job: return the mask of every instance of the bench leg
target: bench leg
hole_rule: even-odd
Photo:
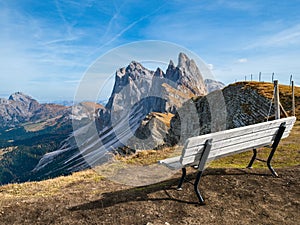
[[[186,168],[182,168],[182,176],[177,187],[177,190],[182,190],[182,185],[184,181],[186,174]]]
[[[275,147],[273,146],[269,156],[267,160],[267,165],[273,176],[278,177],[278,175],[276,171],[275,171],[271,165],[271,161],[273,157],[276,150],[278,143]]]
[[[256,158],[257,154],[257,150],[255,149],[253,149],[253,155],[247,167],[248,168],[252,168],[252,166]]]
[[[273,176],[278,177],[278,175],[271,165],[271,163],[272,159],[280,141],[282,136],[284,133],[286,127],[286,123],[285,122],[281,124],[276,135],[273,143],[271,147],[272,149],[268,157],[267,161],[262,159],[256,158],[257,154],[257,150],[255,149],[253,149],[253,154],[252,158],[249,163],[247,167],[247,168],[251,168],[253,164],[254,161],[257,160],[262,162],[266,162],[268,167],[271,172]]]
[[[268,160],[267,165],[273,176],[278,177],[278,175],[276,171],[274,170],[269,161]]]
[[[194,185],[194,189],[199,201],[199,202],[201,205],[205,205],[205,202],[203,198],[200,193],[198,186],[202,175],[202,171],[199,171],[196,178]]]
[[[282,123],[280,126],[274,141],[272,147],[272,149],[267,160],[267,165],[273,175],[273,176],[278,177],[278,175],[272,167],[271,165],[271,161],[278,146],[282,136],[284,133],[286,127],[286,123]]]

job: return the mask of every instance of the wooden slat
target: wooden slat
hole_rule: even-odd
[[[235,136],[239,136],[246,135],[251,133],[255,133],[261,130],[268,130],[274,128],[279,128],[280,124],[284,122],[286,122],[286,126],[290,128],[292,127],[294,123],[296,118],[294,117],[288,117],[290,118],[285,118],[283,119],[266,122],[261,123],[242,127],[227,130],[208,134],[195,137],[192,137],[188,139],[188,146],[191,147],[200,145],[205,143],[206,140],[211,138],[215,141],[214,142],[222,140],[224,140],[227,135],[231,135],[231,137],[235,137],[231,134],[233,131]]]
[[[256,148],[262,147],[273,143],[276,133],[272,135],[266,136],[258,138],[258,137],[253,136],[253,138],[249,140],[245,140],[245,139],[241,142],[232,143],[231,145],[223,146],[219,146],[217,149],[213,142],[212,148],[210,154],[208,158],[210,160],[214,158],[218,158],[226,156],[233,154],[235,154]],[[199,161],[203,148],[203,146],[200,151],[196,152],[193,152],[196,154],[184,155],[186,156],[180,158],[180,163],[184,165],[190,164],[194,162],[195,161]],[[289,136],[287,131],[285,136]]]
[[[273,142],[280,125],[283,122],[289,122],[282,138],[284,138],[288,136],[291,129],[295,120],[294,118],[287,118],[290,120],[283,119],[279,121],[273,122],[266,122],[273,125],[271,126],[265,126],[268,124],[263,123],[264,126],[255,126],[256,133],[242,132],[238,128],[225,131],[218,132],[210,135],[213,139],[213,143],[209,157],[209,161],[213,158],[234,154],[238,152],[242,152],[251,149],[271,144]],[[201,155],[204,148],[203,141],[209,135],[204,135],[194,138],[194,137],[189,139],[183,151],[182,156],[180,159],[180,163],[184,165],[190,164],[196,161],[199,161]],[[214,135],[219,137],[223,136],[223,140],[220,139],[216,141]],[[195,139],[198,139],[199,146],[194,146]],[[190,139],[193,139],[193,147],[189,147],[190,145]],[[265,127],[270,127],[272,128],[266,131]],[[253,130],[254,125],[253,127],[248,130]],[[224,133],[224,135],[221,134]]]
[[[176,157],[169,158],[162,160],[159,161],[159,163],[171,163],[175,161],[179,161],[180,156],[174,156]]]
[[[252,149],[258,146],[262,146],[270,144],[273,140],[274,138],[273,136],[269,136],[260,139],[248,141],[243,143],[240,143],[235,145],[224,147],[225,148],[214,149],[214,151],[211,151],[208,158],[211,159],[217,157],[228,155],[229,155],[229,153],[235,154],[238,152],[240,152]],[[181,164],[184,165],[190,164],[194,162],[195,161],[199,161],[201,154],[195,154],[185,157],[181,158]]]
[[[272,130],[268,131],[264,130],[260,132],[256,133],[253,133],[237,137],[235,134],[233,138],[230,138],[229,134],[226,135],[229,137],[224,137],[224,140],[214,141],[213,140],[212,150],[210,151],[214,151],[214,149],[216,149],[233,145],[240,143],[244,143],[245,141],[252,140],[256,140],[258,137],[263,138],[261,137],[271,136],[275,136],[278,130],[278,128],[273,128]],[[199,146],[195,146],[191,147],[187,146],[183,151],[182,155],[185,157],[196,154],[203,151],[204,145],[200,144]],[[289,131],[286,131],[284,135],[284,136],[288,136]]]

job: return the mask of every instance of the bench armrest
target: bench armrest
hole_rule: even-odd
[[[164,165],[170,169],[172,170],[176,170],[180,169],[184,167],[180,162],[180,157],[182,156],[178,156],[170,158],[169,158],[162,160],[158,161],[158,163]]]

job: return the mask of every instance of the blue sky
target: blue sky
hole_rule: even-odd
[[[279,82],[288,84],[291,73],[296,84],[300,86],[300,0],[283,1],[257,0],[240,1],[220,0],[184,1],[180,0],[170,1],[138,1],[70,0],[47,0],[43,1],[31,0],[0,0],[0,97],[6,97],[11,93],[18,91],[25,92],[42,101],[63,100],[73,99],[78,85],[86,70],[98,59],[107,52],[121,45],[137,41],[150,40],[158,40],[170,42],[185,47],[201,57],[212,68],[215,78],[227,84],[239,80],[244,80],[246,75],[250,80],[250,73],[257,80],[258,73],[262,71],[262,79],[270,82],[272,71]]]

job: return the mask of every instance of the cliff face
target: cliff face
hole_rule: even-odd
[[[119,121],[123,115],[135,112],[129,111],[137,107],[145,117],[149,112],[175,112],[177,108],[181,107],[183,102],[194,96],[202,96],[208,93],[204,83],[202,75],[194,61],[190,59],[184,54],[180,52],[178,59],[178,64],[176,67],[171,60],[165,74],[159,67],[155,72],[147,69],[137,62],[131,62],[126,68],[122,68],[116,71],[114,88],[105,109],[99,110],[99,122],[102,129],[114,122],[110,120]]]

